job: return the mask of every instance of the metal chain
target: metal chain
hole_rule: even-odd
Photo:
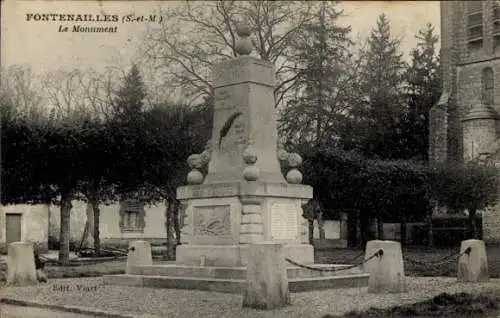
[[[465,254],[469,254],[471,250],[471,247],[469,247],[461,253],[460,252],[456,252],[453,254],[444,257],[436,261],[426,263],[409,258],[404,256],[403,259],[411,263],[423,266],[433,266],[445,264],[454,260],[460,257]]]
[[[364,256],[365,252],[366,251],[362,251],[362,252],[358,254],[358,255],[353,258],[346,261],[345,262],[349,263],[354,261],[358,259],[363,256]]]
[[[351,263],[355,261],[365,254],[365,252],[363,251],[354,257],[347,260],[339,260],[343,263]]]
[[[300,264],[288,258],[285,259],[287,262],[293,265],[303,268],[315,271],[326,272],[335,272],[347,270],[355,268],[360,266],[372,259],[383,255],[383,250],[381,249],[375,253],[370,257],[369,258],[362,261],[361,263],[341,268],[318,268],[306,265]]]
[[[104,263],[121,259],[128,256],[126,255],[129,253],[122,250],[111,248],[109,249],[111,250],[101,249],[101,251],[107,251],[111,252],[113,251],[118,252],[123,254],[121,255],[116,255],[112,257],[104,259],[95,259],[91,261],[88,261],[84,262],[85,265],[90,264],[95,264]],[[39,257],[46,263],[53,264],[69,266],[79,266],[83,264],[79,262],[75,263],[68,262],[65,264],[59,260],[46,257],[40,255]],[[95,250],[97,249],[91,248],[84,248],[80,250]]]
[[[44,260],[45,260],[46,264],[52,264],[61,265],[69,267],[76,266],[88,265],[105,263],[110,262],[112,262],[118,260],[122,260],[126,258],[126,256],[119,255],[121,256],[115,256],[111,258],[101,259],[95,259],[90,261],[80,262],[71,262],[64,263],[56,259],[49,258],[45,257],[40,257]]]
[[[134,249],[134,247],[132,247],[127,250],[123,250],[115,248],[109,247],[105,249],[97,249],[89,247],[85,247],[87,248],[83,248],[78,251],[79,252],[83,250],[103,251],[106,252],[115,252],[120,253],[123,255],[128,255],[128,253],[129,251]]]

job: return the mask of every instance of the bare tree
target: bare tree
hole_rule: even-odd
[[[46,97],[47,95],[47,106],[54,109],[56,118],[65,118],[65,119],[78,117],[87,114],[88,111],[85,106],[85,102],[82,95],[82,83],[84,75],[82,71],[78,69],[68,70],[59,69],[45,74],[44,82]]]
[[[243,18],[253,31],[251,36],[256,55],[263,60],[275,63],[276,69],[277,86],[275,91],[277,105],[281,102],[296,80],[292,63],[286,58],[293,53],[290,47],[294,40],[302,31],[307,22],[313,19],[312,9],[318,2],[288,1],[240,1],[194,2],[186,1],[177,6],[170,6],[165,9],[159,9],[163,19],[159,26],[148,30],[145,37],[144,55],[151,61],[156,68],[161,69],[169,87],[180,89],[185,96],[193,101],[198,101],[201,96],[211,96],[213,88],[210,76],[212,68],[215,64],[236,56],[235,44],[237,39],[235,24]]]
[[[61,69],[46,73],[44,79],[45,93],[48,107],[54,109],[55,114],[58,118],[81,117],[108,119],[113,115],[115,111],[113,101],[119,80],[123,73],[120,68],[107,67],[102,73],[92,69],[86,69],[82,70],[77,68],[70,70]]]
[[[100,73],[89,68],[80,79],[80,92],[86,108],[91,113],[99,118],[108,119],[113,115],[113,102],[112,104],[114,87],[116,82],[116,74],[108,71]]]
[[[6,68],[2,68],[0,88],[0,99],[3,108],[9,105],[10,109],[8,109],[11,115],[21,117],[38,120],[47,115],[48,113],[44,106],[44,100],[43,91],[39,76],[32,71],[31,67],[24,65],[12,65]]]

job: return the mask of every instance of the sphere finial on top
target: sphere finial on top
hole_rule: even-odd
[[[241,21],[236,24],[236,32],[240,38],[236,41],[235,46],[235,50],[238,55],[248,55],[252,52],[253,46],[251,40],[247,37],[249,37],[251,33],[251,29],[248,24],[244,21]]]
[[[245,21],[241,21],[236,24],[236,33],[237,33],[239,37],[247,37],[251,35],[251,30],[247,22]]]

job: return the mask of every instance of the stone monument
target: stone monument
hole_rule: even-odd
[[[203,153],[190,156],[188,162],[192,170],[187,177],[188,185],[177,188],[177,198],[185,205],[184,226],[182,230],[182,244],[177,249],[177,263],[199,265],[202,258],[207,266],[240,266],[246,264],[247,244],[268,241],[285,243],[285,255],[301,263],[313,263],[313,248],[308,242],[306,221],[302,216],[302,205],[312,198],[313,192],[310,186],[300,184],[303,175],[296,169],[302,160],[298,154],[289,154],[277,149],[277,129],[274,90],[274,64],[250,56],[252,45],[249,39],[250,29],[242,23],[236,27],[239,38],[236,46],[238,57],[218,65],[214,73],[215,100],[214,121],[211,141]],[[282,174],[278,152],[291,168],[285,180]],[[208,173],[204,177],[200,171],[203,165],[208,165]]]
[[[177,188],[177,197],[182,203],[182,244],[177,247],[175,264],[159,264],[130,266],[125,275],[104,275],[105,283],[122,285],[205,290],[222,292],[241,293],[246,290],[248,297],[247,301],[252,304],[268,297],[258,297],[286,289],[283,284],[287,283],[290,292],[305,291],[319,289],[367,286],[369,276],[359,268],[351,268],[347,265],[330,265],[314,264],[314,251],[308,240],[308,223],[303,217],[302,207],[313,195],[312,187],[302,184],[302,175],[298,168],[302,162],[301,156],[278,148],[277,127],[274,92],[274,67],[271,63],[249,56],[253,46],[248,38],[250,31],[246,24],[237,26],[238,39],[236,50],[239,56],[217,66],[214,72],[215,104],[212,137],[205,150],[200,154],[192,154],[187,160],[191,170],[187,176],[188,185]],[[292,266],[283,259],[279,262],[287,268],[285,274],[279,266],[257,275],[262,264],[277,263],[268,259],[258,259],[248,263],[251,247],[266,246],[280,246],[280,258],[288,258],[297,263],[322,268],[335,266],[346,271],[313,271],[296,266]],[[258,292],[259,279],[275,270],[285,275],[287,279],[271,281],[263,293]],[[281,298],[266,303],[267,307],[288,302],[287,295],[283,294]],[[254,277],[253,285],[255,293],[248,292],[248,278]],[[284,177],[281,171],[283,163],[287,170]],[[252,255],[266,255],[258,253],[254,251]]]

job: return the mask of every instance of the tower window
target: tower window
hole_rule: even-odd
[[[467,11],[468,15],[467,26],[467,32],[468,48],[473,51],[482,48],[483,44],[483,22],[482,1],[469,1]]]
[[[499,50],[500,48],[500,1],[495,1],[493,7],[493,32],[492,30],[494,46],[495,51]]]
[[[489,67],[486,68],[482,70],[482,99],[484,104],[487,105],[493,105],[494,103],[494,77],[493,70]]]

